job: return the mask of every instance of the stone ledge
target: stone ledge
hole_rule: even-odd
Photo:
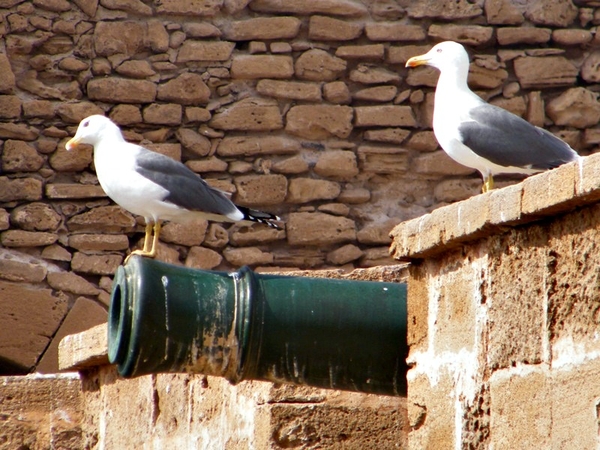
[[[600,200],[600,153],[583,158],[579,163],[572,163],[527,178],[521,183],[475,196],[469,199],[439,208],[426,215],[401,223],[394,228],[390,234],[393,240],[389,253],[396,259],[401,260],[421,259],[431,257],[468,242],[477,240],[501,232],[504,228],[543,219],[545,217],[567,212],[577,207],[595,203]]]

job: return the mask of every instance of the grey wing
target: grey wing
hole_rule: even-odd
[[[225,193],[210,186],[198,175],[181,163],[161,154],[140,147],[140,152],[136,159],[136,171],[141,175],[167,190],[168,194],[163,200],[189,210],[206,212],[224,215],[239,214],[238,209]]]
[[[480,156],[498,165],[506,167],[524,167],[542,170],[550,169],[577,159],[577,153],[567,144],[549,132],[533,125],[521,118],[501,108],[488,104],[484,104],[471,110],[470,115],[473,120],[460,125],[459,130],[463,143]]]

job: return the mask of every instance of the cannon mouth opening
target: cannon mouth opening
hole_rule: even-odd
[[[120,267],[116,274],[111,295],[111,299],[108,318],[108,355],[110,363],[121,365],[124,361],[127,355],[130,343],[131,323],[131,319],[127,302],[127,286],[123,267]]]

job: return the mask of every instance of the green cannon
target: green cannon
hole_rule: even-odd
[[[388,395],[406,395],[407,320],[405,284],[297,277],[255,273],[246,267],[234,272],[205,271],[176,266],[145,258],[133,257],[127,265],[119,267],[115,276],[109,312],[108,333],[109,358],[124,378],[154,373],[176,372],[193,373],[224,377],[233,383],[245,380],[259,380]]]

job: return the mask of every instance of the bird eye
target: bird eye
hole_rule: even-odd
[[[439,47],[436,51],[437,53],[441,53],[442,51],[441,47],[440,49]]]
[[[83,128],[88,127],[89,123],[89,121],[85,121],[82,125]]]

